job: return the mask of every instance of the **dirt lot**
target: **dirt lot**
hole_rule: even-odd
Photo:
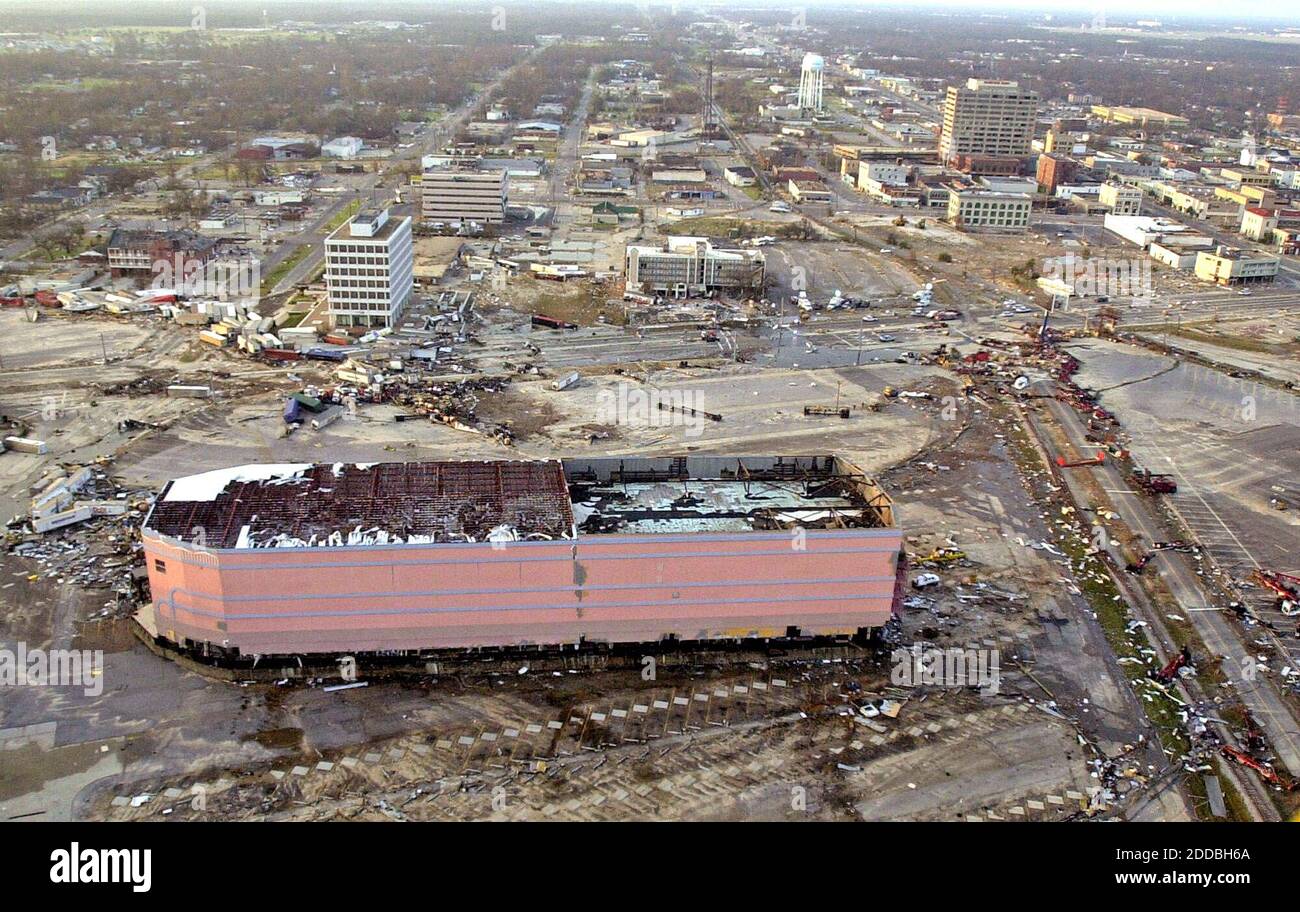
[[[31,415],[32,432],[54,441],[49,458],[4,454],[2,492],[15,512],[50,464],[107,458],[103,471],[126,492],[148,492],[176,475],[239,463],[552,456],[572,453],[837,452],[879,476],[895,496],[912,555],[958,546],[967,558],[932,568],[943,584],[920,594],[901,618],[898,643],[996,653],[1001,673],[996,692],[899,683],[889,648],[832,659],[780,660],[683,672],[664,670],[653,680],[611,671],[553,675],[524,669],[483,677],[426,677],[331,693],[318,686],[222,684],[180,669],[137,644],[103,585],[86,586],[79,569],[113,561],[115,527],[103,521],[48,536],[45,557],[0,559],[1,639],[104,650],[103,692],[28,687],[0,707],[0,738],[12,752],[0,775],[0,815],[38,818],[271,817],[829,819],[1059,818],[1099,810],[1093,764],[1105,757],[1143,777],[1154,760],[1131,748],[1146,729],[1061,554],[1045,547],[1053,522],[1027,496],[1006,449],[1009,428],[977,402],[946,410],[955,379],[936,368],[894,364],[815,368],[728,360],[697,338],[626,334],[611,328],[533,334],[523,319],[500,312],[506,326],[457,348],[457,361],[443,367],[453,379],[534,359],[541,375],[518,371],[501,393],[475,393],[483,416],[518,428],[516,447],[430,421],[397,422],[393,405],[363,405],[354,418],[284,436],[282,397],[305,383],[329,381],[331,371],[312,362],[272,368],[197,346],[187,330],[140,321],[133,349],[108,365],[6,373],[5,409]],[[723,420],[648,420],[625,409],[630,392],[649,389],[680,397]],[[824,280],[881,275],[828,243],[808,244],[808,257],[827,256]],[[168,400],[156,387],[178,377],[213,384],[213,400]],[[803,416],[805,404],[848,406],[850,419]],[[553,392],[549,377],[576,367],[585,375],[577,387]],[[1178,818],[1187,812],[1172,796],[1141,813]],[[883,400],[887,384],[932,396]],[[119,430],[121,417],[152,421],[159,429]],[[41,411],[51,388],[68,391],[53,410]],[[58,549],[80,543],[97,549],[69,556]]]
[[[105,691],[99,696],[31,691],[5,707],[4,722],[16,762],[0,781],[0,805],[6,815],[241,818],[580,819],[1039,819],[1079,815],[1089,803],[1092,754],[1077,743],[1080,730],[1107,755],[1121,757],[1140,731],[1097,648],[1095,626],[1062,582],[1069,568],[1031,545],[1048,534],[1008,466],[998,425],[974,421],[948,446],[961,427],[940,417],[936,402],[897,403],[839,425],[800,426],[775,397],[791,382],[767,373],[684,379],[699,386],[730,419],[698,445],[747,453],[782,439],[782,449],[832,448],[885,472],[916,554],[950,543],[967,551],[967,561],[938,568],[945,584],[903,617],[901,642],[999,651],[1002,677],[997,693],[896,685],[888,650],[839,661],[771,662],[754,667],[662,671],[653,682],[622,672],[555,675],[524,672],[483,678],[426,678],[329,694],[316,687],[223,684],[202,679],[146,652],[112,619],[84,625],[94,606],[72,588],[45,579],[22,590],[27,620],[8,619],[5,638],[51,626],[64,639],[106,649]],[[198,416],[137,443],[117,471],[138,481],[248,458],[317,458],[324,441],[259,439],[261,418],[244,421],[265,404],[245,403],[227,414]],[[328,431],[329,459],[361,459],[402,447],[395,423]],[[472,441],[450,429],[424,428],[413,455],[470,455]],[[548,433],[561,441],[603,388],[603,378],[571,400],[547,399],[563,416]],[[884,699],[897,701],[899,713],[865,718],[851,707]],[[628,450],[644,451],[657,429],[629,429]],[[22,726],[51,722],[52,734],[21,732]]]

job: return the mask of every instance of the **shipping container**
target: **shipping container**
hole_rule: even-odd
[[[48,447],[45,441],[15,436],[8,436],[3,439],[7,449],[25,453],[43,455],[48,452]]]
[[[261,353],[267,360],[276,361],[295,361],[303,359],[303,355],[295,350],[279,348],[266,348]]]
[[[212,394],[212,390],[210,386],[195,385],[183,385],[177,384],[168,386],[166,391],[167,397],[205,398],[209,398]]]

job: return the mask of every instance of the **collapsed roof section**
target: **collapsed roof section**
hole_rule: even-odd
[[[894,526],[893,504],[881,488],[853,465],[835,456],[729,457],[693,456],[574,459],[559,461],[484,461],[358,464],[256,464],[223,469],[173,480],[162,492],[144,527],[162,535],[217,549],[488,542],[567,539],[582,534],[727,533],[801,528],[835,530],[889,528]]]
[[[568,459],[564,464],[580,534],[636,534],[747,531],[810,528],[834,530],[893,527],[893,504],[881,488],[852,464],[833,456],[732,457],[692,456],[685,457]]]
[[[158,533],[215,548],[245,548],[543,540],[573,537],[573,517],[562,467],[558,461],[468,461],[448,462],[243,466],[177,479],[165,488],[144,526]]]

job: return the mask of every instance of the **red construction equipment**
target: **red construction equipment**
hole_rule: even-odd
[[[1271,571],[1263,568],[1259,568],[1252,572],[1252,580],[1275,594],[1279,603],[1279,607],[1285,615],[1291,615],[1300,614],[1300,577],[1276,571]]]
[[[1089,459],[1073,461],[1066,461],[1065,456],[1058,456],[1056,460],[1058,467],[1065,468],[1079,467],[1100,465],[1105,461],[1106,451],[1098,450],[1093,458]]]
[[[1153,473],[1146,469],[1135,468],[1132,477],[1133,484],[1146,493],[1155,494],[1171,494],[1177,492],[1177,486],[1171,474]]]
[[[1222,754],[1242,765],[1254,770],[1269,784],[1290,790],[1294,789],[1294,784],[1285,783],[1280,775],[1268,764],[1235,747],[1224,745],[1221,749]]]
[[[1149,674],[1153,679],[1163,684],[1168,684],[1172,682],[1181,668],[1191,664],[1191,653],[1185,645],[1176,656],[1160,670]]]

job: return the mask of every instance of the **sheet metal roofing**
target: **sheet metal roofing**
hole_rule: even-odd
[[[454,542],[562,538],[572,536],[573,515],[563,470],[559,461],[470,461],[405,463],[247,465],[181,478],[168,484],[152,511],[145,527],[157,533],[220,548],[291,547],[361,544]]]

